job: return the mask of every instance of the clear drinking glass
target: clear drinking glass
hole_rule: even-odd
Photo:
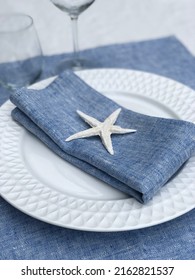
[[[72,28],[73,46],[73,51],[74,51],[73,55],[73,59],[70,59],[62,62],[59,66],[57,70],[59,72],[60,72],[68,68],[70,68],[74,70],[77,70],[94,67],[92,62],[82,58],[79,56],[78,29],[78,19],[79,15],[89,7],[95,0],[50,0],[53,4],[61,10],[66,13],[70,16]]]
[[[27,85],[32,84],[39,76],[41,72],[42,68],[42,52],[38,37],[36,31],[34,27],[33,20],[30,16],[22,14],[6,14],[4,15],[0,15],[0,84],[8,88],[15,89]]]

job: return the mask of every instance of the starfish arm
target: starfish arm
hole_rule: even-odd
[[[102,140],[102,142],[107,151],[112,155],[114,155],[114,152],[111,139],[111,133],[109,131],[101,130],[100,136]]]
[[[128,129],[122,128],[119,126],[114,126],[116,125],[112,126],[111,131],[111,133],[121,134],[132,133],[137,131],[134,129]]]
[[[82,131],[72,135],[65,140],[65,141],[69,141],[81,138],[89,137],[99,135],[99,129],[97,128],[89,128],[89,129]]]
[[[101,124],[98,120],[90,116],[89,116],[86,114],[78,110],[77,111],[78,115],[87,123],[92,127],[95,127],[99,125],[100,124]]]
[[[107,117],[104,122],[105,125],[113,125],[116,121],[121,111],[121,108],[120,108],[116,110],[112,113],[112,114]]]

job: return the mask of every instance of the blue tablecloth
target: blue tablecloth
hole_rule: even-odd
[[[57,227],[34,219],[17,210],[7,203],[4,199],[0,198],[0,259],[195,259],[195,209],[178,218],[160,225],[155,226],[139,230],[111,233],[101,233],[78,231]],[[172,37],[136,43],[131,43],[108,46],[83,51],[83,55],[98,62],[98,67],[111,67],[136,69],[151,72],[172,78],[181,82],[195,89],[195,59],[176,38]],[[54,74],[55,65],[63,58],[69,56],[69,54],[45,57],[44,61],[44,69],[41,79]],[[0,105],[9,97],[9,92],[0,87]]]

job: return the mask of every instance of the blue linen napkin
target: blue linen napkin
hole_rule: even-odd
[[[135,133],[120,135],[112,134],[112,141],[115,153],[111,156],[103,146],[100,140],[99,136],[81,139],[77,139],[67,143],[65,139],[77,132],[90,128],[77,114],[77,109],[97,119],[102,122],[120,106],[111,100],[94,90],[71,71],[66,71],[59,76],[54,82],[44,89],[39,90],[35,90],[23,88],[12,93],[10,99],[17,107],[12,113],[12,117],[34,134],[53,151],[68,161],[90,174],[104,181],[114,187],[134,197],[141,202],[145,203],[150,200],[161,187],[167,182],[192,154],[195,149],[195,126],[193,123],[177,120],[152,117],[137,113],[123,108],[116,122],[120,127],[135,129]]]

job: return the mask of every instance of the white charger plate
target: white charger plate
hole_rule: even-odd
[[[189,211],[195,207],[195,154],[189,160],[172,180],[164,186],[158,194],[147,204],[143,205],[131,198],[64,161],[52,152],[37,139],[23,128],[13,121],[10,114],[14,106],[8,102],[0,108],[0,190],[2,197],[15,207],[29,215],[43,221],[60,226],[79,230],[98,231],[118,231],[138,229],[159,224],[177,217]],[[195,93],[187,87],[170,79],[147,73],[137,71],[113,69],[99,69],[95,70],[87,70],[76,73],[85,81],[97,90],[126,108],[142,113],[155,116],[180,119],[195,122]],[[38,90],[48,85],[55,78],[51,78],[30,87]]]

